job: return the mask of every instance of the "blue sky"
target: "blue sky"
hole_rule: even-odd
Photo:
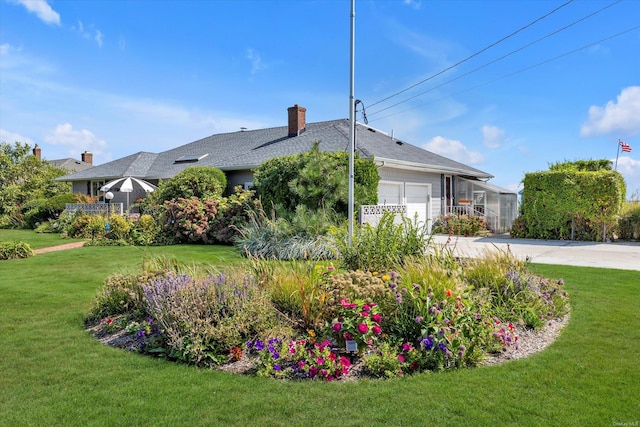
[[[95,165],[140,151],[159,152],[217,133],[286,125],[287,108],[297,103],[307,108],[308,123],[349,117],[349,58],[350,4],[349,0],[170,1],[0,0],[0,136],[4,142],[21,141],[40,145],[44,159],[79,158],[82,151],[93,151]],[[640,190],[640,0],[501,0],[385,0],[356,0],[355,97],[363,101],[370,125],[411,143],[496,175],[490,182],[515,190],[525,173],[547,169],[549,162],[583,159],[615,159],[619,139],[631,144],[633,152],[621,154],[617,166],[627,180],[628,196]]]

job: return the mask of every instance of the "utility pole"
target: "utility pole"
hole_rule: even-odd
[[[354,67],[355,69],[355,0],[351,0],[350,49],[350,85],[349,108],[350,137],[349,152],[349,165],[348,188],[349,195],[348,208],[348,246],[351,247],[353,239],[354,229],[354,165],[355,137],[355,90],[354,86],[355,74]]]

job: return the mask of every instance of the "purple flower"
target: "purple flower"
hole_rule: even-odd
[[[446,343],[445,345],[443,342],[439,342],[437,347],[438,349],[439,350],[446,353],[447,351]]]
[[[413,320],[417,323],[419,323],[423,322],[424,318],[422,316],[418,316]]]
[[[273,352],[272,355],[273,359],[277,359],[280,358],[280,354],[277,352]]]
[[[280,365],[275,364],[273,367],[274,370],[276,371],[280,371],[281,369]]]
[[[423,343],[422,344],[426,350],[431,350],[433,347],[433,340],[431,336],[430,337],[424,338],[421,343]]]
[[[264,343],[262,341],[258,340],[256,340],[254,344],[254,349],[258,351],[262,351],[264,348]]]

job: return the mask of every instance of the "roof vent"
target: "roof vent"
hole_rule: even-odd
[[[180,157],[173,162],[175,163],[193,163],[197,162],[206,157],[210,154],[206,153],[205,154],[193,155],[185,155]]]
[[[394,141],[396,142],[396,144],[401,146],[402,144],[403,146],[403,142],[399,140]]]

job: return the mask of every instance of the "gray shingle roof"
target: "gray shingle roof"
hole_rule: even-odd
[[[300,153],[311,149],[315,141],[320,141],[320,150],[333,152],[349,150],[349,122],[346,118],[331,121],[308,123],[305,130],[297,136],[288,137],[288,127],[284,126],[264,129],[217,134],[156,154],[144,152],[137,153],[82,171],[58,178],[61,181],[73,181],[95,179],[110,179],[125,176],[132,176],[145,179],[157,179],[170,178],[189,166],[213,166],[225,170],[243,170],[252,169],[270,158]],[[400,142],[386,134],[362,124],[356,124],[356,143],[362,157],[384,159],[404,163],[434,171],[448,172],[476,178],[492,178],[490,174],[420,148],[405,142]],[[207,155],[196,162],[175,162],[182,157],[187,156],[198,158]]]

